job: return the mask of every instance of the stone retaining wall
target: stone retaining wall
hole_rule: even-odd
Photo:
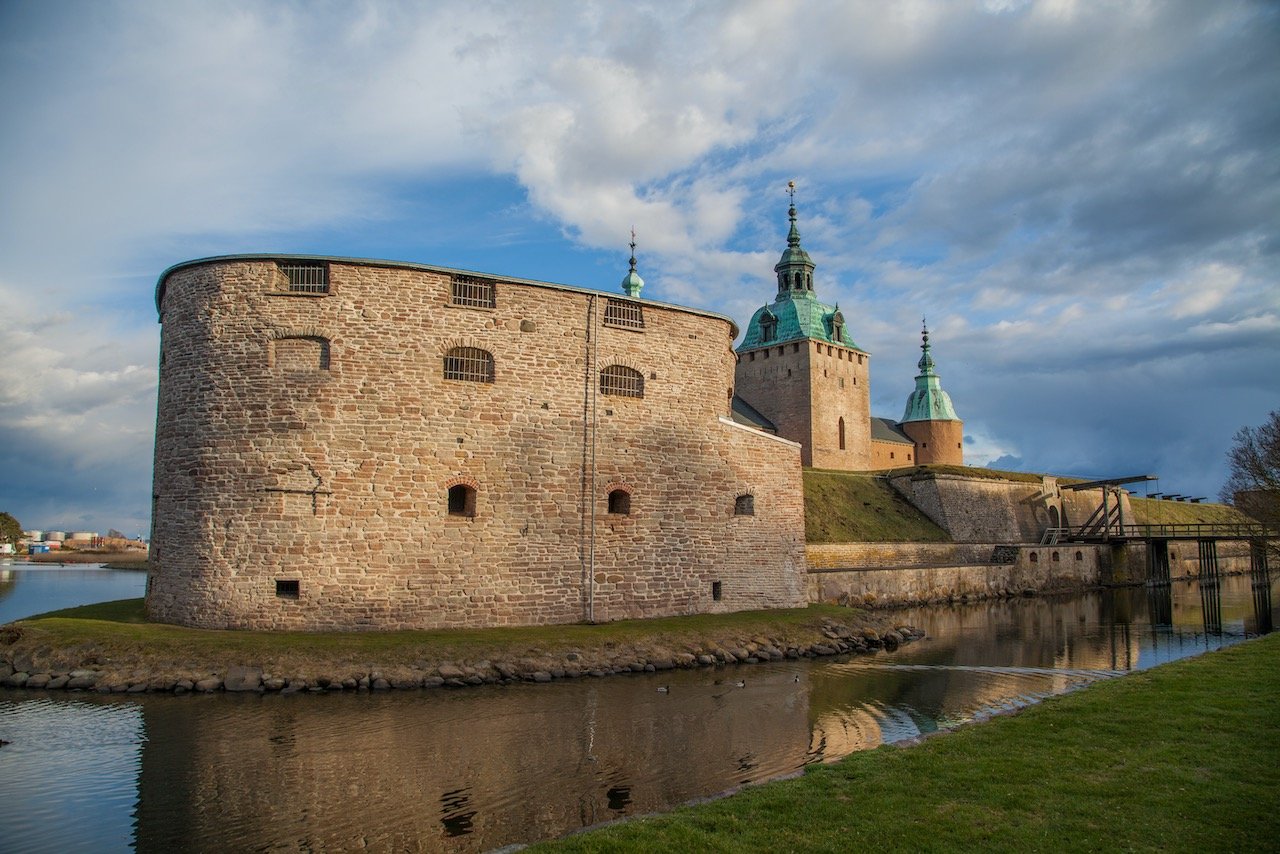
[[[1108,556],[1106,547],[1085,545],[1035,546],[1013,546],[997,543],[960,543],[938,544],[908,543],[851,543],[806,546],[810,601],[878,605],[918,603],[964,598],[989,598],[1035,592],[1083,589],[1098,585]]]

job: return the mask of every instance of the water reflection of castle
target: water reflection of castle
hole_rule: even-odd
[[[297,849],[486,850],[506,844],[558,836],[570,830],[631,814],[658,811],[741,783],[783,773],[761,765],[761,756],[788,756],[798,765],[808,742],[807,686],[778,671],[752,671],[750,691],[727,686],[658,694],[653,679],[618,679],[559,684],[553,688],[521,685],[472,691],[312,698],[224,697],[213,703],[148,702],[138,809],[138,849],[222,850],[229,838],[241,849]]]

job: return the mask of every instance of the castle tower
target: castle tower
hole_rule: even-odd
[[[909,397],[900,427],[915,443],[915,461],[922,465],[933,463],[963,465],[963,422],[957,417],[949,395],[941,388],[940,377],[935,373],[927,328],[922,322],[922,355],[918,363],[920,373],[916,378],[916,388]]]
[[[735,395],[771,423],[779,436],[802,444],[802,465],[843,470],[870,469],[869,354],[854,344],[839,306],[829,306],[817,300],[813,279],[815,264],[801,245],[794,199],[794,181],[787,186],[791,201],[788,212],[790,226],[785,250],[775,268],[777,287],[775,300],[755,311],[736,354]]]

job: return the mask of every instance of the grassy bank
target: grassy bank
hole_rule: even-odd
[[[884,478],[870,475],[812,469],[803,472],[805,500],[806,542],[813,543],[853,542],[945,542],[950,540],[946,532],[892,489]]]
[[[535,850],[602,851],[793,851],[1110,850],[1247,851],[1278,850],[1280,834],[1280,634],[1140,673],[1050,700],[1017,714],[946,734],[910,748],[887,747],[852,755],[839,763],[810,770],[801,778],[753,787],[724,800],[680,810],[667,816],[636,820],[542,846]]]
[[[72,608],[22,620],[0,630],[0,659],[23,662],[22,671],[56,673],[90,666],[107,674],[103,681],[133,681],[133,674],[146,674],[148,679],[196,673],[225,673],[229,665],[260,668],[265,672],[292,678],[339,677],[375,671],[408,676],[409,671],[431,671],[442,663],[469,665],[492,676],[492,663],[509,662],[520,672],[611,670],[641,661],[680,661],[682,657],[760,647],[803,650],[815,644],[830,644],[835,623],[853,633],[888,630],[892,618],[843,607],[815,605],[799,609],[688,616],[607,623],[463,630],[379,632],[286,632],[205,630],[147,622],[141,598]]]
[[[1134,522],[1138,524],[1257,524],[1256,520],[1252,519],[1231,506],[1213,503],[1191,503],[1142,498],[1131,494],[1130,503],[1134,516]]]

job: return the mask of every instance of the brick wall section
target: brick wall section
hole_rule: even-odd
[[[778,427],[779,435],[802,445],[803,465],[829,469],[861,471],[872,469],[869,396],[870,356],[859,350],[812,340],[804,340],[759,348],[738,354],[735,380],[737,393]],[[839,423],[843,418],[845,427],[844,449],[840,448]]]
[[[963,465],[963,422],[947,420],[906,422],[900,425],[902,430],[915,441],[915,453],[918,465],[934,464]]]
[[[914,448],[911,444],[903,443],[879,441],[873,439],[870,443],[871,465],[871,470],[882,470],[912,466],[916,464],[914,458]]]
[[[451,307],[448,271],[332,261],[328,295],[289,295],[274,261],[225,259],[178,267],[163,282],[161,371],[155,461],[155,505],[149,611],[157,619],[204,627],[327,630],[427,628],[562,623],[585,619],[591,590],[595,620],[799,605],[804,599],[803,516],[798,447],[727,422],[734,367],[729,320],[645,301],[645,331],[603,327],[604,295],[530,283],[498,283],[496,310]],[[458,346],[481,348],[494,355],[494,383],[443,379],[444,354]],[[598,370],[613,363],[628,366],[644,376],[643,399],[598,394]],[[475,487],[475,518],[448,515],[447,490],[456,483]],[[607,486],[631,491],[631,515],[607,514]],[[329,366],[306,367],[312,343],[276,345],[296,339],[321,343]],[[734,517],[735,497],[752,493],[756,516]],[[277,580],[298,580],[298,598],[277,597]],[[595,460],[590,512],[580,510],[584,477],[589,482]],[[586,574],[594,514],[594,574]]]

